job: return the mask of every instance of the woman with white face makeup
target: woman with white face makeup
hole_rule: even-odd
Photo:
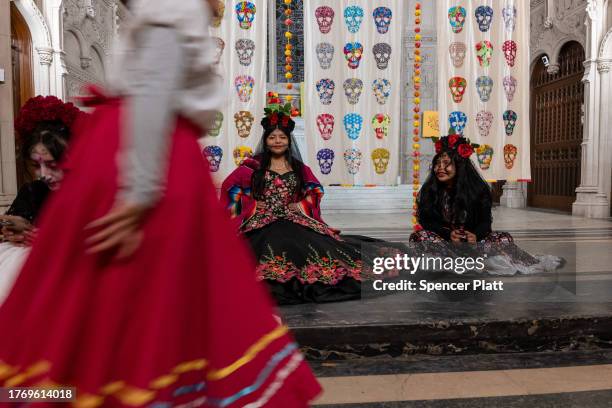
[[[64,173],[60,163],[63,158],[71,133],[70,128],[81,112],[72,103],[66,103],[52,96],[31,98],[21,109],[16,121],[16,130],[20,138],[20,150],[28,174],[33,181],[29,182],[22,186],[6,214],[0,217],[1,231],[3,241],[0,245],[0,305],[8,294],[19,271],[28,254],[37,231],[37,221],[42,208],[50,193],[59,189]]]

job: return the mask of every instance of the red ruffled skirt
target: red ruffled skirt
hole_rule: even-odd
[[[77,388],[76,407],[122,406],[173,407],[304,407],[320,392],[320,388],[287,330],[274,319],[272,305],[264,286],[256,281],[255,264],[244,242],[237,237],[217,200],[212,182],[197,142],[199,130],[186,121],[179,118],[173,134],[165,195],[146,219],[143,229],[144,239],[136,254],[127,261],[113,261],[112,254],[85,255],[86,225],[107,213],[113,204],[118,187],[117,157],[120,147],[120,100],[105,100],[81,128],[69,153],[68,173],[60,190],[51,198],[40,220],[40,234],[10,296],[0,310],[0,387],[63,385]]]

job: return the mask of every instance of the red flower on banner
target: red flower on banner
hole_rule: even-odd
[[[464,158],[468,158],[473,154],[474,150],[471,145],[465,143],[460,145],[459,146],[457,150],[459,154],[460,155]]]

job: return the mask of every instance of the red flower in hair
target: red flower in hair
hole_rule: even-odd
[[[459,146],[457,150],[459,154],[460,155],[464,158],[468,158],[472,155],[474,151],[471,145],[465,143],[460,145]]]
[[[457,142],[459,140],[460,136],[456,134],[452,134],[448,136],[448,146],[451,148],[453,148]]]
[[[435,148],[436,154],[440,153],[442,151],[443,145],[442,147],[442,142],[439,140],[435,142]]]
[[[270,124],[273,125],[277,125],[278,123],[278,115],[275,111],[270,117]]]
[[[20,111],[14,123],[15,129],[20,136],[24,137],[36,129],[39,123],[44,122],[62,122],[68,129],[72,126],[82,112],[71,103],[66,103],[54,96],[38,96],[27,101]]]
[[[283,127],[287,127],[289,123],[289,119],[291,118],[287,117],[289,116],[283,115],[282,119],[282,123],[281,121]]]

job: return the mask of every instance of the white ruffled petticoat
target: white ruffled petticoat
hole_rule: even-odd
[[[16,246],[10,243],[0,243],[0,306],[2,304],[10,292],[17,277],[30,251],[30,247],[22,247]]]

